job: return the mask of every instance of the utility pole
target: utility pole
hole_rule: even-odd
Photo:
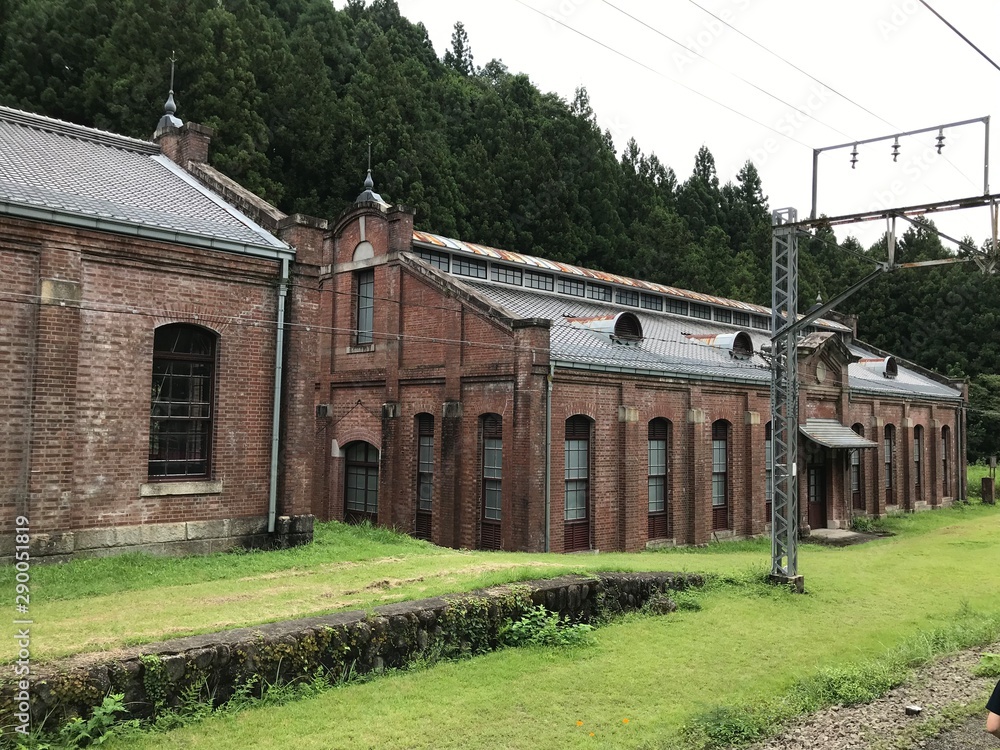
[[[1000,194],[989,194],[989,116],[816,149],[813,158],[812,205],[810,219],[798,222],[795,208],[778,209],[772,213],[772,313],[771,366],[772,470],[773,483],[771,531],[772,539],[772,561],[770,578],[774,582],[792,585],[797,592],[804,592],[804,581],[798,570],[799,494],[798,462],[799,400],[797,345],[800,332],[882,274],[893,270],[943,265],[974,260],[984,273],[996,273],[1000,268],[1000,255],[997,230],[1000,213]],[[852,168],[858,160],[857,145],[892,140],[893,162],[900,152],[899,138],[938,130],[936,147],[939,154],[945,145],[944,129],[982,122],[985,126],[983,174],[984,195],[834,217],[817,218],[818,163],[821,152],[850,147]],[[816,229],[885,218],[887,225],[887,262],[877,262],[873,271],[825,303],[798,316],[798,240],[801,235],[810,238]],[[921,215],[984,206],[990,207],[992,244],[985,253],[916,220]],[[930,230],[962,247],[969,256],[899,264],[895,263],[896,223],[898,219]]]

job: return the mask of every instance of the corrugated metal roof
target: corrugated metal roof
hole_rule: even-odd
[[[667,295],[678,298],[771,317],[770,308],[750,303],[709,295],[652,282],[645,281],[522,254],[458,240],[414,229],[413,236],[414,242],[427,246],[474,254],[521,265],[545,269]],[[817,324],[833,330],[850,331],[848,327],[830,320],[820,319]]]
[[[625,308],[639,319],[645,337],[639,345],[616,344],[595,332],[572,324],[568,318],[598,318],[622,312],[622,306],[582,298],[561,296],[496,283],[452,277],[454,281],[471,288],[507,311],[523,318],[542,318],[552,321],[550,332],[551,360],[592,369],[640,372],[644,374],[687,377],[695,379],[739,381],[766,387],[770,380],[769,364],[759,353],[763,345],[770,342],[769,332],[746,329],[755,350],[753,356],[743,359],[734,358],[727,350],[705,345],[689,337],[732,334],[732,326],[663,312]],[[954,400],[961,399],[960,391],[899,365],[897,379],[887,379],[857,364],[849,364],[848,369],[850,389],[903,398],[919,397]],[[876,356],[855,344],[848,348],[857,357]]]
[[[893,378],[886,378],[880,372],[858,363],[848,365],[851,389],[876,394],[903,397],[914,395],[931,396],[956,400],[961,399],[961,390],[957,387],[949,386],[905,367],[897,362],[897,375]],[[865,349],[857,343],[853,343],[848,346],[851,353],[861,359],[877,359],[880,355]]]
[[[804,425],[800,425],[800,432],[817,444],[831,448],[854,449],[877,448],[877,444],[862,437],[849,428],[834,419],[807,418]]]
[[[616,370],[630,370],[707,379],[739,379],[766,385],[770,380],[769,366],[758,353],[747,359],[734,359],[726,350],[702,345],[686,337],[689,332],[723,334],[733,332],[731,327],[709,321],[646,311],[626,309],[640,320],[644,337],[640,345],[611,342],[608,337],[569,322],[571,318],[606,318],[622,311],[621,307],[592,300],[554,295],[497,284],[461,279],[461,283],[469,286],[503,307],[525,318],[544,318],[552,321],[550,332],[551,358],[556,361]],[[768,338],[766,333],[748,332],[757,350]]]
[[[126,224],[242,244],[283,250],[289,247],[250,220],[160,154],[156,145],[16,110],[0,107],[0,203]]]

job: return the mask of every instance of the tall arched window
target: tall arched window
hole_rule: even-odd
[[[943,497],[948,497],[950,494],[950,456],[951,452],[950,429],[948,426],[943,426],[941,432],[942,479],[942,489]]]
[[[712,424],[712,530],[721,530],[729,528],[729,493],[728,470],[729,453],[728,448],[730,424],[724,420],[718,420]]]
[[[864,494],[864,467],[860,449],[853,449],[850,453],[850,478],[852,498],[852,502],[854,509],[862,511],[866,509]],[[859,423],[855,423],[852,427],[853,431],[860,436],[864,437],[865,430],[863,425]]]
[[[773,493],[774,489],[773,476],[773,453],[772,430],[772,423],[768,422],[765,426],[765,492],[766,522],[772,521],[773,507]]]
[[[589,478],[591,423],[590,419],[580,414],[567,420],[565,430],[565,441],[564,548],[566,552],[590,549],[590,520],[589,516],[590,484]]]
[[[206,478],[211,475],[211,441],[213,430],[213,392],[217,335],[202,327],[185,324],[171,324],[157,328],[154,333],[148,471],[150,479],[175,479]]]
[[[431,536],[431,530],[434,466],[434,417],[427,413],[417,414],[416,420],[417,444],[417,474],[416,479],[417,507],[415,525],[415,537],[429,540]]]
[[[481,486],[480,539],[479,548],[497,550],[501,548],[501,530],[503,495],[502,489],[503,475],[503,450],[502,421],[500,415],[488,414],[481,418],[482,465]]]
[[[379,450],[374,446],[362,440],[348,444],[345,448],[345,523],[360,523],[366,520],[375,525],[378,520],[378,492]]]
[[[893,481],[895,464],[894,465],[895,442],[895,430],[893,425],[889,424],[884,427],[883,443],[884,461],[885,505],[896,505],[895,490]]]
[[[354,279],[356,300],[355,307],[355,314],[356,330],[354,343],[358,345],[368,345],[374,343],[374,269],[364,269],[355,273]]]
[[[923,464],[923,453],[924,443],[922,426],[918,425],[914,427],[913,441],[914,481],[915,494],[918,501],[923,499],[923,484],[922,480]]]
[[[648,539],[660,539],[669,537],[668,509],[669,505],[669,481],[668,477],[670,446],[670,422],[662,418],[657,418],[650,421],[648,427]]]

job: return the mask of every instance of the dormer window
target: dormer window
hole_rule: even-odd
[[[894,357],[889,356],[882,358],[863,358],[858,361],[859,364],[867,369],[871,370],[880,374],[885,378],[890,379],[895,379],[898,375],[898,367]]]
[[[750,359],[754,354],[752,339],[744,330],[735,333],[719,334],[684,334],[688,339],[699,344],[728,351],[731,357],[738,359]]]
[[[567,322],[574,327],[589,330],[605,337],[613,343],[633,345],[637,344],[643,340],[642,326],[637,316],[630,312],[620,312],[622,313],[588,317],[575,317],[568,315],[564,316]]]
[[[631,343],[637,343],[643,340],[643,334],[641,324],[637,316],[630,313],[622,313],[616,316],[614,331],[614,337],[622,342]]]

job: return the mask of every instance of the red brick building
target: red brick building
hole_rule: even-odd
[[[412,211],[384,204],[368,182],[359,200],[333,222],[283,214],[206,165],[209,130],[169,121],[152,144],[0,108],[0,255],[9,280],[0,290],[0,344],[9,372],[0,394],[0,497],[5,532],[19,515],[29,518],[36,555],[94,555],[139,548],[159,552],[215,550],[239,543],[292,542],[309,539],[312,518],[379,522],[448,546],[536,550],[622,550],[763,533],[768,523],[769,371],[760,351],[768,341],[769,309],[415,232]],[[802,522],[810,527],[846,525],[852,515],[939,506],[963,495],[963,387],[857,342],[848,325],[822,320],[801,344]]]
[[[326,470],[312,509],[319,518],[372,519],[448,546],[536,550],[637,550],[649,544],[688,544],[764,533],[769,522],[769,368],[760,351],[769,341],[770,309],[412,231],[412,214],[367,201],[350,208],[331,227],[329,264],[320,269],[321,320],[333,321],[331,333],[316,335],[325,358],[318,386],[317,434],[323,436]],[[802,526],[843,527],[854,514],[880,515],[891,509],[915,510],[949,503],[963,492],[963,386],[856,341],[851,327],[835,321],[820,321],[800,344]]]
[[[287,291],[281,279],[296,253],[292,246],[236,209],[178,165],[206,161],[209,131],[194,125],[169,132],[157,145],[0,107],[0,259],[6,280],[0,286],[0,343],[6,374],[0,393],[0,504],[3,510],[0,555],[12,555],[15,517],[26,518],[32,532],[32,553],[41,556],[97,555],[139,547],[156,552],[207,551],[267,540],[269,526],[288,540],[310,535],[309,519],[277,522],[277,451],[272,450],[279,340],[276,326]],[[295,237],[298,224],[267,217],[278,234]],[[295,502],[285,502],[279,512],[296,514]]]

